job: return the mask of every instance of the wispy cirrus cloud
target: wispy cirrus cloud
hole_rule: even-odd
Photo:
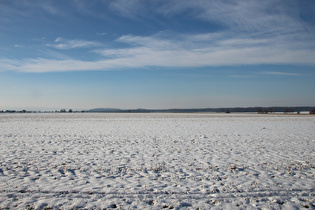
[[[180,41],[177,41],[173,38],[163,38],[158,35],[150,36],[136,36],[128,35],[122,36],[115,41],[128,45],[123,48],[98,49],[95,52],[103,56],[103,59],[95,60],[55,59],[45,59],[41,58],[33,59],[26,59],[15,62],[11,60],[1,60],[3,65],[13,70],[25,72],[48,72],[57,71],[108,70],[138,68],[144,68],[154,66],[163,68],[182,67],[180,68],[193,67],[218,66],[249,65],[272,64],[290,64],[315,65],[315,61],[313,58],[315,51],[313,47],[307,48],[300,47],[295,43],[290,44],[290,37],[280,37],[265,39],[253,39],[249,38],[241,39],[240,38],[220,39],[218,35],[210,36],[212,34],[182,35]],[[90,46],[90,41],[85,44],[80,44],[69,42],[65,42],[69,45],[58,46],[62,49],[70,49],[76,47]],[[289,39],[285,42],[279,42],[278,39]],[[57,42],[61,41],[58,38]]]
[[[169,1],[160,7],[157,11],[161,14],[167,16],[175,16],[184,13],[189,13],[191,17],[220,24],[226,27],[224,30],[230,30],[230,32],[244,32],[257,33],[254,35],[266,35],[284,33],[301,30],[306,26],[301,23],[301,19],[298,14],[299,14],[300,5],[297,1],[283,2],[269,0],[263,1],[251,1],[243,0],[235,1],[231,0],[223,1],[211,1],[203,0],[187,1],[175,0],[173,1]]]
[[[281,1],[267,0],[263,1],[255,0],[251,1],[245,0],[227,0],[223,1],[217,0],[210,1],[206,0],[164,0],[160,1],[142,0],[117,0],[113,1],[101,0],[87,1],[75,0],[71,0],[61,3],[50,0],[45,1],[35,0],[11,0],[1,5],[0,10],[4,17],[11,17],[18,16],[22,17],[37,16],[43,16],[46,14],[63,17],[74,13],[101,19],[108,18],[112,21],[111,15],[116,15],[128,19],[140,20],[143,21],[161,17],[169,18],[184,15],[190,19],[196,19],[218,24],[223,26],[223,30],[257,33],[255,35],[266,35],[291,32],[314,28],[313,24],[309,23],[301,18],[300,12],[301,8],[304,10],[308,9],[310,13],[314,12],[315,6],[311,1]]]
[[[38,18],[45,19],[45,15],[61,16],[65,16],[68,14],[69,10],[68,11],[63,9],[54,1],[29,0],[25,0],[21,1],[17,0],[12,0],[8,1],[5,1],[1,2],[1,4],[0,11],[2,20],[4,20],[10,22],[14,19],[19,18]]]
[[[122,17],[132,18],[134,19],[141,15],[142,14],[138,12],[142,10],[144,12],[145,10],[142,3],[146,3],[140,0],[116,0],[118,1],[114,1],[110,2],[108,6],[113,10],[114,10],[120,14],[118,15],[124,16]]]
[[[292,63],[312,65],[314,64],[312,53],[315,51],[314,46],[307,49],[301,46],[308,43],[292,41],[292,36],[282,36],[270,38],[257,39],[249,38],[228,38],[223,35],[213,34],[182,35],[179,40],[171,38],[167,39],[158,36],[144,37],[128,35],[123,36],[116,40],[118,42],[128,43],[131,47],[122,49],[105,49],[98,52],[104,55],[123,58],[130,57],[141,60],[145,57],[148,59],[146,65],[150,65],[165,66],[200,66],[237,65],[260,64],[283,64]],[[160,63],[155,62],[159,59]]]
[[[101,33],[96,33],[96,35],[100,36],[104,36],[108,33],[103,32]]]
[[[164,0],[158,2],[139,0],[95,1],[86,7],[87,2],[73,0],[76,4],[77,11],[95,17],[101,17],[97,13],[105,10],[95,10],[96,7],[101,6],[127,19],[140,20],[149,19],[155,16],[162,16],[167,20],[184,14],[189,18],[218,24],[222,27],[212,33],[198,33],[192,30],[184,34],[174,31],[170,34],[158,32],[150,36],[143,36],[130,34],[121,36],[107,46],[113,46],[109,48],[104,48],[106,43],[76,39],[70,40],[62,38],[58,38],[53,42],[45,45],[52,48],[61,50],[98,47],[93,51],[103,57],[96,60],[90,57],[85,60],[71,59],[71,55],[64,59],[57,57],[49,59],[39,58],[16,60],[1,59],[0,64],[12,70],[30,72],[70,71],[91,70],[109,70],[135,68],[145,68],[149,66],[166,67],[193,67],[216,66],[247,65],[274,64],[292,64],[315,65],[315,49],[314,26],[302,20],[299,16],[299,5],[298,1],[278,2],[272,0],[260,1],[248,1],[242,0],[236,1],[178,0],[168,1]],[[58,14],[58,7],[50,0],[46,7],[42,3],[40,7],[51,14]],[[29,5],[32,1],[24,1]]]
[[[302,76],[301,74],[295,73],[286,72],[270,71],[265,71],[263,72],[260,73],[266,75],[283,76]]]
[[[81,48],[85,48],[96,47],[101,45],[101,43],[93,41],[79,40],[69,40],[59,37],[51,44],[47,44],[47,46],[52,47],[58,49],[68,49]]]

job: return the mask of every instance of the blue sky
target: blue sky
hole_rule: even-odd
[[[197,0],[66,0],[0,0],[0,110],[9,109],[32,109],[53,110],[62,108],[85,109],[100,107],[108,107],[128,109],[139,108],[184,108],[274,106],[315,106],[315,4],[313,0],[290,0],[286,1],[274,0],[240,0],[236,1],[226,0],[221,1]]]

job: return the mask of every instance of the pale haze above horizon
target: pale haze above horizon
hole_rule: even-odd
[[[286,1],[274,0],[261,1],[257,0],[193,0],[87,0],[0,0],[0,110],[11,109],[41,109],[45,110],[70,109],[114,108],[129,109],[143,108],[152,109],[185,108],[246,107],[259,106],[315,106],[315,0],[290,0]]]

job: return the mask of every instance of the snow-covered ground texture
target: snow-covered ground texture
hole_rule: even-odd
[[[288,115],[188,114],[94,114],[82,113],[63,114],[0,114],[0,207],[15,209],[66,209],[75,208],[93,209],[128,208],[151,209],[227,209],[244,208],[254,209],[258,208],[277,209],[315,208],[315,116]]]

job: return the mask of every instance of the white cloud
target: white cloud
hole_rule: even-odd
[[[114,10],[120,14],[121,16],[129,18],[138,18],[136,17],[142,14],[138,11],[143,9],[141,2],[138,0],[115,0],[110,3],[109,6],[112,10]],[[143,1],[142,3],[144,3]]]
[[[103,0],[101,5],[114,11],[123,17],[137,19],[149,19],[156,15],[171,17],[184,14],[194,19],[203,20],[217,24],[224,29],[219,29],[214,33],[192,34],[174,34],[159,33],[149,36],[124,35],[117,39],[116,43],[123,43],[125,47],[117,47],[93,50],[104,57],[104,59],[84,61],[67,58],[45,59],[41,58],[18,60],[1,59],[0,64],[3,68],[27,72],[73,71],[86,70],[107,70],[137,68],[144,68],[148,66],[169,67],[191,67],[241,65],[274,64],[290,64],[315,65],[315,46],[313,28],[308,24],[302,22],[298,14],[299,8],[296,1],[282,2],[270,0],[262,1],[255,0],[251,1],[244,0],[234,1],[183,0],[161,1],[152,3],[152,1],[134,0],[129,1],[125,0],[109,1]],[[58,49],[67,49],[101,47],[99,42],[75,39],[69,40],[59,37],[52,43],[46,45]],[[95,4],[85,7],[87,3],[78,0],[77,10],[86,15],[99,16],[88,9],[94,8]],[[56,7],[52,3],[47,5],[41,4],[41,8],[45,8],[51,13],[57,14]]]
[[[270,71],[263,71],[265,72],[261,72],[261,74],[271,75],[278,76],[301,76],[301,74],[294,73],[284,72]]]
[[[108,49],[99,52],[105,56],[112,57],[116,59],[123,58],[133,58],[135,62],[139,61],[139,67],[148,65],[165,66],[193,66],[198,67],[202,66],[235,65],[260,64],[303,64],[312,65],[315,63],[312,55],[314,52],[314,46],[308,49],[298,48],[303,44],[294,42],[290,44],[291,38],[282,36],[268,39],[235,38],[225,39],[219,39],[220,36],[209,34],[201,34],[197,35],[190,35],[182,36],[182,40],[178,41],[171,39],[161,39],[155,36],[149,37],[132,36],[130,35],[121,37],[117,41],[130,44],[131,48],[119,49]]]
[[[13,70],[25,72],[42,72],[65,71],[102,70],[128,69],[131,68],[145,68],[151,66],[164,67],[168,68],[177,67],[183,68],[188,67],[221,66],[246,65],[273,64],[288,64],[315,65],[315,61],[313,58],[315,53],[314,46],[307,49],[298,47],[297,43],[289,44],[290,39],[283,43],[278,41],[278,38],[271,39],[252,39],[248,38],[244,39],[237,38],[225,39],[221,40],[215,35],[212,40],[211,34],[198,34],[200,35],[182,36],[182,41],[173,41],[173,39],[167,39],[156,36],[146,37],[135,36],[129,35],[120,37],[116,42],[124,42],[130,46],[126,48],[115,48],[99,50],[97,52],[104,56],[104,59],[87,61],[68,59],[61,60],[55,59],[45,59],[41,58],[35,59],[26,59],[21,61],[15,62],[11,60],[1,60],[2,66],[6,67]],[[200,38],[194,41],[195,36]],[[57,42],[61,41],[57,38]]]
[[[227,0],[223,1],[219,0],[162,0],[158,1],[152,0],[117,0],[113,1],[103,0],[92,1],[72,0],[68,0],[67,3],[59,3],[55,1],[27,0],[20,1],[18,0],[12,0],[2,4],[0,8],[0,12],[6,15],[27,17],[32,16],[44,17],[45,14],[50,14],[56,16],[67,17],[72,14],[77,13],[81,15],[114,21],[112,15],[117,15],[129,19],[144,21],[151,20],[161,17],[172,17],[182,15],[194,19],[201,19],[212,23],[216,23],[232,31],[240,31],[245,33],[270,34],[287,33],[293,31],[305,30],[305,28],[314,30],[314,25],[309,23],[301,22],[301,7],[310,7],[310,13],[314,11],[314,4],[309,1],[304,1],[294,0],[290,1],[258,0]]]
[[[262,1],[256,0],[251,1],[243,0],[233,1],[235,0],[220,1],[196,0],[192,1],[174,0],[175,1],[170,1],[162,6],[156,11],[165,16],[175,16],[181,14],[190,14],[190,16],[196,19],[201,19],[209,22],[216,23],[225,27],[224,30],[229,30],[233,32],[254,33],[267,35],[268,34],[275,34],[286,33],[289,31],[296,31],[303,30],[303,26],[299,17],[299,6],[297,1],[284,2],[269,0]]]
[[[101,45],[101,43],[93,41],[79,40],[69,40],[59,37],[53,42],[55,43],[51,44],[47,44],[47,46],[52,47],[58,49],[66,49],[81,48],[85,48],[96,47]]]
[[[19,69],[17,69],[18,67],[23,65],[23,62],[19,62],[21,61],[5,58],[0,58],[0,72],[6,70],[13,70],[17,71]]]
[[[32,17],[44,19],[46,14],[57,16],[63,16],[68,15],[69,11],[61,9],[60,4],[56,4],[56,2],[54,1],[31,0],[22,0],[24,1],[16,0],[11,0],[9,1],[3,1],[1,2],[0,13],[3,19],[3,17],[7,17],[8,19],[23,18],[28,18]]]
[[[100,36],[104,36],[108,33],[103,32],[101,33],[96,33],[96,35]]]

